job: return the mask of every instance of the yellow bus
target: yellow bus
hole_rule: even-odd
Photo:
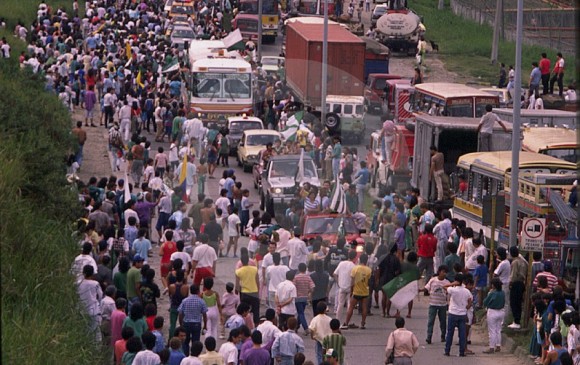
[[[496,152],[480,152],[467,154],[460,157],[457,164],[457,174],[465,179],[467,185],[459,188],[454,198],[453,217],[467,221],[468,226],[476,232],[482,228],[486,237],[491,237],[490,228],[482,225],[483,207],[483,198],[487,195],[495,195],[505,197],[506,206],[505,221],[496,223],[498,227],[507,227],[509,223],[509,194],[511,183],[511,151],[498,151]],[[548,222],[557,221],[555,212],[540,190],[544,188],[566,191],[577,177],[576,173],[577,165],[551,156],[526,151],[522,151],[519,156],[520,162],[518,205],[518,230],[524,217],[539,216],[546,217]]]
[[[577,163],[580,147],[576,131],[571,129],[555,127],[528,127],[523,130],[522,150],[544,154],[571,162]]]
[[[499,97],[484,91],[466,85],[453,83],[424,83],[415,85],[415,92],[411,99],[411,104],[412,110],[416,113],[428,113],[432,115],[440,116],[479,118],[485,113],[485,105],[490,104],[494,107],[499,107]]]
[[[262,32],[263,42],[274,42],[278,34],[279,22],[279,0],[262,0]],[[257,20],[257,16],[259,12],[258,4],[259,4],[258,0],[240,0],[239,4],[240,6],[240,14],[248,14],[255,15]],[[244,26],[248,24],[249,20],[246,18]],[[252,32],[246,31],[249,35]]]

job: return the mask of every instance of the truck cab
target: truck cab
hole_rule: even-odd
[[[390,74],[375,73],[371,73],[368,77],[367,82],[364,88],[364,96],[365,104],[367,105],[369,112],[375,111],[381,114],[385,97],[385,89],[387,85],[387,80],[395,80],[402,79],[402,77],[398,75]]]

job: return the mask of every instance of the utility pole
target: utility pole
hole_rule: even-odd
[[[491,58],[491,63],[494,64],[498,61],[499,44],[500,38],[503,34],[503,0],[496,0],[496,10],[494,24],[494,28],[492,45]]]
[[[262,53],[262,37],[263,29],[262,18],[262,14],[263,0],[258,0],[258,25],[257,56],[257,61],[261,63]]]
[[[326,108],[327,84],[328,76],[327,62],[328,58],[328,0],[324,0],[324,13],[323,36],[322,59],[322,65],[321,96],[321,122],[325,124],[327,111]]]
[[[445,0],[439,0],[438,3],[438,10],[443,10],[445,6]]]

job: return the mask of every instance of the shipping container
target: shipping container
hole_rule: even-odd
[[[286,79],[288,84],[292,89],[297,97],[303,102],[314,107],[321,107],[322,60],[323,24],[307,24],[296,22],[288,24],[286,34]],[[327,93],[334,95],[348,95],[363,96],[365,55],[366,47],[364,41],[339,25],[334,24],[328,26],[328,74]]]

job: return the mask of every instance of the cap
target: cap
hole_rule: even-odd
[[[136,254],[133,258],[133,262],[141,262],[145,260],[145,259],[138,254]]]

